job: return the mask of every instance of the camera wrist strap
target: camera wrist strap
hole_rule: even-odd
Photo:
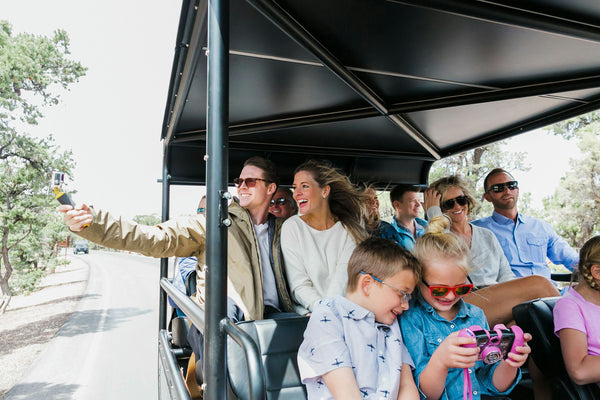
[[[472,387],[470,374],[468,368],[464,368],[463,371],[463,400],[472,400]]]

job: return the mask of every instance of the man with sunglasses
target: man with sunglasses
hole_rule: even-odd
[[[297,204],[293,198],[292,193],[290,189],[286,188],[279,187],[270,202],[269,211],[272,214],[276,217],[283,218],[284,220],[294,215],[298,212],[298,208]]]
[[[517,277],[536,275],[544,276],[550,279],[551,272],[546,263],[547,258],[555,264],[562,264],[572,271],[578,263],[579,259],[577,252],[570,247],[566,241],[559,236],[549,224],[537,218],[525,216],[518,212],[517,205],[519,193],[518,183],[510,173],[500,168],[496,168],[487,175],[484,181],[484,199],[494,205],[493,215],[471,222],[475,225],[489,229],[495,234],[499,241],[513,271]]]
[[[417,238],[421,236],[426,232],[427,226],[427,222],[419,217],[421,204],[419,197],[420,187],[412,185],[401,184],[394,187],[390,192],[390,199],[395,211],[395,215],[391,224],[386,224],[380,227],[380,237],[392,240],[405,249],[412,252]]]
[[[228,206],[228,217],[232,223],[228,229],[228,297],[227,314],[233,321],[253,320],[286,315],[294,311],[283,271],[280,243],[280,231],[283,220],[268,213],[270,202],[277,189],[278,177],[274,163],[261,157],[252,157],[245,162],[239,177],[234,180],[239,197]],[[84,204],[75,208],[63,205],[57,209],[65,214],[65,221],[70,230],[89,240],[111,248],[133,251],[152,257],[183,257],[196,256],[198,260],[197,271],[197,293],[191,297],[204,309],[205,289],[204,268],[206,236],[204,215],[200,213],[193,217],[170,220],[153,227],[141,227],[137,224],[114,216],[103,210],[94,210]],[[200,332],[192,325],[188,338],[197,360],[202,360],[203,341]]]

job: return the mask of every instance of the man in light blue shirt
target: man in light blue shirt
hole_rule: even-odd
[[[555,264],[562,264],[572,271],[580,260],[576,251],[572,249],[566,241],[559,236],[549,224],[539,219],[522,215],[517,209],[517,204],[519,192],[518,183],[511,174],[501,168],[496,168],[487,175],[484,181],[484,198],[493,204],[494,210],[493,215],[471,222],[475,225],[489,229],[494,233],[500,243],[513,271],[517,277],[533,275],[541,275],[550,279],[551,271],[545,261],[549,259]]]
[[[420,189],[418,186],[401,184],[394,187],[390,192],[390,199],[395,211],[395,215],[391,224],[381,225],[379,233],[382,238],[390,239],[408,251],[413,251],[416,239],[425,233],[427,228],[427,222],[419,217],[421,202],[419,198],[419,193]]]

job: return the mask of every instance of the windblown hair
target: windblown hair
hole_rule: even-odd
[[[348,264],[348,276],[347,291],[351,292],[356,290],[361,270],[382,280],[384,280],[403,270],[408,270],[412,271],[415,277],[415,282],[419,282],[421,278],[422,270],[421,264],[414,255],[392,241],[387,239],[373,237],[365,240],[356,246],[350,258]]]
[[[462,177],[455,175],[450,176],[439,179],[431,184],[430,186],[436,190],[441,194],[440,204],[447,200],[446,194],[451,187],[456,187],[462,191],[467,199],[468,207],[468,214],[470,214],[476,204],[476,201],[470,190],[466,181]]]
[[[501,168],[495,168],[487,174],[483,182],[484,189],[484,193],[488,192],[489,187],[488,186],[488,182],[491,177],[497,174],[503,173],[509,175],[514,181],[514,178],[511,173]]]
[[[577,270],[577,274],[592,288],[596,290],[600,290],[600,282],[595,278],[593,276],[591,272],[591,267],[594,265],[600,265],[600,235],[591,238],[583,245],[580,251],[580,258]]]
[[[417,239],[413,253],[426,269],[428,260],[438,258],[452,258],[456,260],[459,267],[468,275],[471,271],[469,249],[464,240],[455,234],[449,231],[451,221],[449,217],[445,215],[441,215],[433,218],[429,223],[427,233]]]
[[[365,193],[353,185],[347,176],[343,174],[328,161],[309,160],[297,167],[294,174],[303,171],[308,172],[321,188],[330,185],[330,191],[328,201],[329,207],[334,217],[338,219],[353,238],[357,244],[361,242],[368,236],[365,226],[365,222],[368,217],[366,206],[367,197]]]
[[[263,171],[263,175],[262,179],[265,179],[267,184],[274,183],[279,187],[279,177],[276,165],[272,161],[259,156],[255,156],[250,158],[245,161],[243,167],[249,166],[253,166],[259,168]]]

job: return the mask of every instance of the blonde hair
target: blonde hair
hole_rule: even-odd
[[[431,184],[430,186],[436,190],[441,194],[440,205],[447,200],[446,195],[447,191],[452,187],[456,187],[462,191],[467,200],[468,208],[468,214],[470,214],[476,204],[476,201],[470,190],[466,181],[462,177],[455,175],[450,176],[439,179]]]
[[[441,215],[433,218],[429,223],[427,233],[417,239],[413,253],[426,269],[428,259],[439,257],[448,257],[457,260],[457,265],[468,275],[471,270],[469,249],[464,240],[455,234],[449,231],[451,221],[449,217],[445,215]]]
[[[366,206],[367,195],[362,191],[353,185],[348,177],[332,166],[331,162],[323,161],[309,160],[297,167],[294,174],[303,171],[308,172],[321,188],[330,185],[330,191],[327,199],[331,213],[338,219],[353,238],[357,244],[368,237],[364,222],[368,220],[368,214]]]
[[[421,280],[422,266],[415,256],[392,241],[387,239],[373,237],[365,240],[356,246],[350,258],[348,264],[348,276],[347,291],[352,292],[356,290],[361,271],[371,275],[381,280],[384,280],[403,270],[411,270],[417,283]]]
[[[595,236],[588,240],[583,246],[580,251],[580,258],[578,267],[576,273],[581,276],[590,287],[596,290],[600,290],[600,282],[591,274],[591,267],[594,265],[600,265],[600,236]]]

